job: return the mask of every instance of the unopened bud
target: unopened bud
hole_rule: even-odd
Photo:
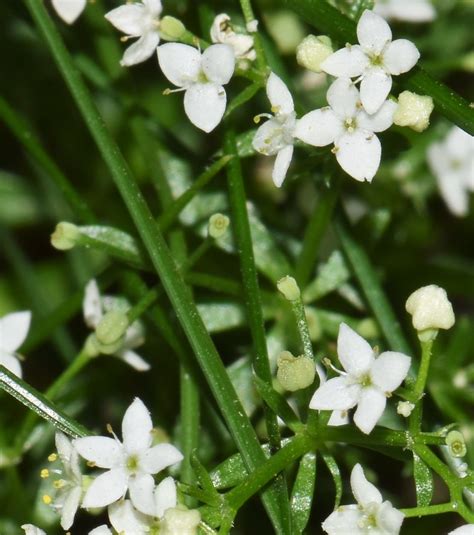
[[[168,508],[165,512],[164,516],[160,523],[160,535],[175,535],[179,533],[181,535],[196,535],[201,518],[199,511],[195,509],[189,510],[182,506],[178,506],[173,508]]]
[[[407,91],[403,91],[399,96],[398,101],[398,105],[394,115],[393,122],[399,126],[406,126],[418,132],[424,131],[429,125],[430,116],[434,108],[433,100],[431,96],[423,96]]]
[[[448,446],[450,453],[453,457],[460,458],[465,456],[467,452],[465,441],[463,434],[460,431],[454,430],[450,431],[446,437],[446,445]]]
[[[129,321],[127,316],[124,312],[117,310],[112,310],[107,312],[100,321],[96,329],[95,333],[98,341],[101,345],[108,346],[116,343],[122,339],[129,325]]]
[[[80,235],[79,228],[75,225],[71,223],[67,222],[59,222],[56,227],[55,230],[51,236],[51,243],[53,247],[59,250],[69,250],[74,248]]]
[[[297,46],[296,58],[299,65],[309,70],[317,73],[321,73],[321,63],[333,53],[332,40],[327,36],[319,36],[309,35]]]
[[[218,239],[226,233],[230,223],[230,219],[226,216],[220,213],[216,213],[211,216],[209,220],[208,229],[209,236],[210,236],[214,239]]]
[[[400,401],[397,406],[397,413],[406,418],[410,416],[415,406],[414,404],[408,401]]]
[[[174,17],[170,16],[166,16],[161,19],[160,24],[160,34],[163,39],[170,41],[176,41],[180,39],[186,31],[184,24],[178,19]]]
[[[284,389],[292,392],[306,388],[313,383],[315,376],[316,370],[314,361],[309,357],[302,355],[295,358],[289,351],[283,351],[279,356],[277,362],[278,369],[277,374],[277,378],[279,382]]]
[[[290,301],[294,301],[299,300],[301,295],[299,287],[296,281],[293,277],[289,276],[285,276],[277,282],[277,286],[278,290],[282,293],[285,298]]]

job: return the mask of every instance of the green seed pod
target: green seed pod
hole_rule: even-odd
[[[463,434],[460,431],[454,430],[449,432],[446,438],[446,443],[449,449],[450,453],[453,457],[460,458],[465,456],[467,452],[467,448],[465,442]]]

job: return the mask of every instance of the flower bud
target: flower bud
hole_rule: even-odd
[[[397,413],[406,418],[410,416],[415,406],[414,404],[408,401],[400,401],[397,406]]]
[[[115,344],[122,339],[129,325],[128,317],[124,312],[117,310],[111,310],[105,314],[98,324],[95,334],[99,343],[104,346]]]
[[[51,243],[53,247],[59,250],[69,250],[74,248],[80,235],[79,228],[75,225],[71,223],[67,222],[61,222],[57,224],[54,232],[51,236]]]
[[[94,332],[87,337],[84,347],[84,352],[86,352],[88,356],[92,358],[96,357],[101,353],[98,341]]]
[[[174,508],[168,508],[165,512],[164,516],[160,524],[160,535],[174,535],[178,534],[183,535],[196,535],[201,518],[199,511],[195,509],[189,510],[182,506],[178,506]]]
[[[294,301],[299,300],[301,295],[299,287],[296,281],[293,277],[289,276],[285,276],[277,282],[277,286],[278,290],[282,293],[285,298],[290,301]]]
[[[420,288],[412,293],[407,300],[405,305],[407,312],[412,315],[412,322],[414,327],[418,332],[419,338],[424,340],[435,339],[438,329],[448,329],[452,327],[455,321],[455,318],[452,306],[444,289],[436,285],[431,285]]]
[[[463,434],[460,431],[454,430],[450,431],[446,437],[446,445],[448,446],[450,454],[454,457],[459,458],[464,457],[467,452],[465,441]]]
[[[278,369],[277,374],[277,378],[279,382],[284,389],[292,392],[306,388],[312,384],[314,380],[316,371],[314,361],[310,358],[303,355],[295,357],[288,351],[283,351],[279,356],[277,362]]]
[[[216,213],[211,216],[209,220],[208,227],[208,231],[209,235],[214,239],[218,239],[222,237],[226,233],[230,223],[230,219],[226,216],[220,213]]]
[[[332,42],[328,36],[319,36],[309,35],[297,46],[296,58],[299,65],[309,70],[318,73],[322,72],[320,66],[323,61],[333,53]]]
[[[433,100],[431,96],[422,96],[408,91],[404,91],[399,96],[398,101],[398,105],[393,118],[394,124],[401,126],[407,126],[418,132],[424,131],[429,125],[430,115],[434,108]]]
[[[186,31],[184,24],[178,19],[174,17],[170,16],[166,16],[161,19],[160,24],[160,34],[163,39],[170,41],[178,41],[183,35]]]

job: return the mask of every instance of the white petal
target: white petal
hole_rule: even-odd
[[[138,347],[145,342],[144,328],[142,323],[138,320],[131,324],[128,328],[125,333],[125,337],[123,342],[123,346],[128,349],[133,349]]]
[[[386,100],[390,92],[392,85],[392,80],[391,75],[386,73],[382,68],[375,68],[367,71],[361,83],[360,90],[360,99],[365,110],[369,114],[373,114],[378,111]]]
[[[140,355],[131,350],[124,350],[117,354],[117,357],[124,361],[130,366],[136,370],[142,372],[150,370],[151,367],[149,363],[143,359]]]
[[[135,535],[145,535],[149,530],[149,519],[134,508],[129,500],[125,500],[111,504],[108,509],[108,514],[110,522],[114,528],[119,533],[127,533]]]
[[[373,363],[374,359],[373,351],[368,342],[348,326],[344,323],[340,323],[337,344],[337,351],[339,360],[346,371],[352,376],[359,377],[369,371]]]
[[[153,477],[149,474],[138,474],[138,475],[130,477],[128,486],[131,502],[136,509],[144,514],[155,516],[154,486],[155,488]]]
[[[81,456],[87,460],[92,462],[97,466],[101,468],[111,468],[119,462],[123,455],[122,445],[112,438],[97,436],[99,437],[92,436],[90,437],[78,438],[73,441],[73,446]]]
[[[349,418],[347,412],[348,411],[345,411],[333,410],[327,424],[329,426],[338,426],[347,425],[349,422]]]
[[[20,378],[22,378],[22,369],[20,361],[15,356],[1,350],[0,351],[0,365],[2,365],[15,375]]]
[[[366,434],[370,433],[382,415],[386,405],[386,396],[377,388],[372,387],[362,388],[357,409],[354,415],[354,422],[359,429]]]
[[[326,107],[310,112],[297,121],[294,136],[304,142],[314,146],[325,146],[334,142],[336,138],[340,136],[342,132],[342,124],[341,120],[330,107]]]
[[[46,532],[36,526],[35,526],[31,524],[25,524],[20,527],[25,531],[25,535],[46,535]]]
[[[22,311],[9,314],[0,319],[0,349],[9,353],[14,353],[21,347],[27,336],[31,320],[31,311]]]
[[[131,66],[145,61],[153,55],[159,43],[160,39],[159,33],[156,31],[150,31],[143,34],[143,36],[125,50],[124,54],[120,63],[123,66]]]
[[[385,18],[392,18],[416,23],[419,22],[428,22],[433,20],[436,16],[436,10],[429,0],[391,0],[383,2],[379,0],[374,7],[374,11]]]
[[[265,155],[273,155],[280,151],[286,144],[285,143],[283,129],[281,122],[277,119],[270,119],[260,126],[254,136],[252,143],[253,148],[258,152]]]
[[[67,436],[60,432],[56,432],[55,437],[55,445],[61,460],[65,464],[69,464],[71,457],[73,449],[72,443]]]
[[[353,117],[357,110],[357,105],[360,99],[359,92],[353,83],[349,78],[339,78],[330,85],[326,97],[329,104],[336,114],[343,120],[349,117]]]
[[[389,44],[384,52],[383,59],[384,65],[389,72],[393,75],[398,75],[409,71],[414,67],[420,57],[420,54],[417,48],[411,41],[404,39],[398,39]]]
[[[401,512],[395,509],[389,501],[384,501],[378,510],[377,515],[377,526],[380,526],[384,533],[398,534],[401,528],[405,515]],[[470,535],[474,535],[474,532]]]
[[[122,421],[122,434],[124,447],[128,453],[136,453],[145,450],[150,447],[152,440],[152,432],[153,426],[149,411],[144,404],[139,398],[135,398],[131,405],[127,408]]]
[[[116,28],[128,36],[135,37],[141,36],[146,31],[146,11],[143,5],[136,3],[131,4],[126,4],[112,10],[105,14],[105,18]]]
[[[180,43],[167,43],[158,47],[157,51],[159,64],[161,69],[168,80],[178,87],[187,87],[197,79],[201,68],[201,54],[196,48]]]
[[[446,157],[446,150],[442,142],[435,142],[428,148],[427,155],[427,160],[430,168],[433,174],[438,177],[443,175],[451,170],[450,159]]]
[[[474,136],[472,136],[457,126],[454,126],[449,132],[445,139],[444,143],[450,157],[459,160],[464,160],[470,157],[472,158],[474,154]]]
[[[52,4],[54,8],[57,13],[66,23],[71,24],[78,18],[86,6],[87,0],[52,0]]]
[[[376,487],[366,479],[362,466],[360,464],[356,464],[353,468],[351,473],[350,480],[352,492],[358,503],[363,506],[372,503],[382,504],[382,495]]]
[[[383,18],[369,10],[365,10],[359,20],[357,27],[357,34],[359,42],[364,50],[364,51],[376,54],[380,54],[385,46],[392,40],[392,33],[390,28],[386,21]]]
[[[79,507],[82,491],[81,487],[77,486],[71,489],[68,493],[61,510],[61,527],[66,531],[70,529],[73,524],[76,513]]]
[[[362,109],[357,115],[357,125],[361,128],[373,132],[381,132],[387,130],[393,123],[393,117],[398,105],[392,100],[386,100],[378,111],[371,116]]]
[[[85,322],[88,327],[95,329],[102,318],[103,315],[100,292],[96,280],[92,279],[86,284],[83,305],[83,313]]]
[[[272,173],[272,178],[274,183],[276,187],[280,187],[285,179],[288,169],[292,159],[294,149],[293,145],[288,145],[277,153]]]
[[[183,459],[183,455],[174,445],[163,443],[155,446],[142,454],[139,459],[140,467],[143,471],[151,474],[155,474],[164,469],[179,462]]]
[[[358,130],[352,134],[347,134],[338,139],[336,145],[337,150],[336,155],[337,161],[346,172],[356,180],[371,182],[379,167],[381,156],[381,145],[379,140],[376,135],[364,130]]]
[[[159,15],[162,11],[162,4],[161,0],[142,0],[143,4],[147,7],[148,13],[155,17]]]
[[[383,353],[376,359],[371,368],[370,375],[373,383],[385,393],[391,393],[399,387],[408,374],[411,362],[411,358],[401,353],[389,351]]]
[[[194,125],[207,133],[211,132],[220,122],[225,111],[226,103],[226,94],[223,87],[212,83],[196,83],[186,90],[184,101],[185,112],[190,120]]]
[[[90,531],[88,535],[113,535],[113,534],[106,524],[102,524],[104,525],[99,526],[91,531]]]
[[[468,214],[469,206],[469,194],[464,183],[458,173],[454,172],[447,172],[443,174],[437,174],[436,176],[439,189],[444,200],[450,211],[456,216],[463,217]]]
[[[332,513],[330,515],[322,524],[322,529],[330,535],[364,535],[365,531],[360,528],[359,524],[363,516],[362,512],[355,505],[351,505],[347,506],[342,506]]]
[[[294,105],[292,96],[284,82],[277,75],[272,72],[267,80],[266,91],[269,100],[273,109],[278,110],[274,113],[283,114],[288,114],[294,111]]]
[[[158,518],[162,518],[165,511],[169,508],[175,507],[177,503],[177,493],[175,481],[172,477],[167,477],[161,481],[155,490],[154,496],[155,502],[155,514]]]
[[[83,508],[93,508],[104,507],[122,498],[127,490],[128,481],[128,477],[124,470],[120,468],[107,471],[93,480],[84,497],[82,505]]]
[[[345,77],[350,78],[360,76],[369,64],[369,59],[362,49],[359,45],[349,45],[332,54],[321,63],[321,69],[325,72],[336,77]]]
[[[360,390],[359,384],[348,384],[346,377],[337,377],[329,380],[318,388],[313,395],[309,407],[314,410],[347,410],[355,406],[358,401]]]
[[[468,524],[455,529],[455,530],[449,532],[448,535],[474,535],[474,524]]]
[[[207,78],[212,82],[219,85],[224,85],[229,82],[234,72],[235,64],[235,58],[233,49],[230,45],[222,44],[215,44],[207,48],[202,55],[202,68]]]

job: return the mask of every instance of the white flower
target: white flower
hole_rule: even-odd
[[[110,530],[108,526],[104,524],[104,525],[99,526],[91,531],[90,530],[89,535],[113,535],[112,531]]]
[[[109,506],[108,511],[110,521],[115,530],[119,533],[130,533],[134,535],[145,535],[151,532],[160,525],[159,519],[161,519],[167,510],[176,506],[177,500],[176,486],[172,477],[167,477],[157,486],[154,492],[155,511],[152,516],[141,513],[135,509],[129,500],[123,500],[115,503]]]
[[[55,10],[62,20],[63,19],[66,23],[71,24],[75,22],[75,21],[80,15],[86,6],[88,0],[52,0],[52,5]]]
[[[469,205],[469,191],[474,191],[474,137],[454,125],[443,141],[434,143],[428,148],[428,163],[437,180],[438,186],[448,207],[453,214],[459,216],[467,216]]]
[[[195,126],[208,133],[214,129],[222,119],[226,106],[226,94],[223,86],[229,82],[233,74],[235,66],[234,50],[230,45],[220,44],[211,45],[202,53],[197,49],[187,45],[178,43],[168,43],[159,47],[157,51],[159,64],[164,74],[168,80],[185,92],[184,101],[185,112],[190,120]]]
[[[412,321],[414,328],[418,331],[423,331],[429,329],[450,329],[454,324],[455,318],[451,302],[450,302],[444,289],[436,285],[429,285],[418,289],[411,294],[407,299],[405,307],[408,313],[412,315]]]
[[[160,535],[197,535],[197,530],[201,519],[199,511],[195,509],[189,510],[182,506],[171,509],[168,509],[160,526]]]
[[[141,400],[136,398],[126,411],[122,423],[123,444],[118,438],[98,437],[88,437],[76,439],[74,445],[80,455],[100,468],[108,469],[108,471],[98,476],[92,483],[85,494],[82,505],[86,508],[104,507],[124,497],[128,489],[132,505],[141,512],[153,516],[156,512],[153,475],[168,467],[181,461],[183,457],[179,450],[172,445],[163,443],[152,447],[152,423],[149,412]]]
[[[379,139],[374,133],[383,131],[389,128],[393,122],[393,116],[396,109],[396,103],[390,100],[385,101],[379,110],[371,116],[363,110],[360,104],[359,92],[349,78],[340,78],[333,82],[327,93],[328,107],[310,112],[300,119],[297,124],[294,136],[307,143],[316,146],[323,146],[334,143],[333,151],[340,166],[351,176],[357,180],[371,182],[379,167],[381,158],[381,145]]]
[[[258,128],[253,140],[253,146],[255,150],[265,155],[277,155],[272,174],[273,181],[277,188],[281,186],[286,176],[293,155],[294,133],[297,122],[292,96],[283,81],[275,74],[271,73],[268,79],[266,87],[267,96],[271,104],[271,109],[275,116],[264,114],[257,116],[256,121],[260,117],[264,116],[270,119]]]
[[[230,21],[230,18],[227,14],[223,13],[216,16],[211,27],[210,34],[212,42],[215,43],[227,44],[233,47],[234,51],[235,57],[239,59],[247,59],[251,61],[256,60],[256,54],[253,48],[254,44],[254,40],[252,36],[241,33],[236,33]]]
[[[374,12],[386,19],[395,19],[403,21],[416,23],[421,22],[428,22],[434,20],[436,16],[436,12],[434,7],[430,0],[376,0]]]
[[[310,402],[310,408],[317,410],[329,410],[346,411],[357,406],[354,416],[354,422],[359,429],[366,434],[370,433],[382,415],[386,405],[386,398],[400,385],[407,375],[411,362],[411,358],[401,353],[388,351],[383,353],[377,358],[369,344],[360,336],[345,324],[341,322],[337,343],[338,357],[345,371],[337,370],[340,376],[329,380],[320,386],[314,394]]]
[[[127,48],[120,63],[123,66],[131,66],[142,62],[150,58],[155,51],[160,41],[159,28],[159,17],[162,11],[162,7],[161,0],[142,0],[142,2],[128,3],[112,10],[105,15],[105,18],[117,29],[126,34],[125,40],[132,38],[138,38],[138,40]]]
[[[360,77],[361,81],[360,91],[362,104],[367,113],[372,114],[378,111],[389,95],[392,85],[392,75],[398,75],[409,71],[416,63],[420,56],[418,49],[411,41],[404,39],[399,39],[392,42],[392,32],[385,19],[366,9],[360,19],[357,26],[357,34],[360,45],[348,45],[344,48],[337,51],[322,62],[321,67],[323,71],[337,77]]]
[[[467,524],[449,532],[448,535],[474,535],[474,524]]]
[[[22,376],[22,371],[17,352],[26,339],[30,325],[31,319],[31,311],[22,311],[8,314],[0,318],[0,365],[2,365],[14,374],[21,378]]]
[[[46,535],[46,532],[38,527],[31,524],[25,524],[20,527],[25,531],[25,535]]]
[[[116,309],[125,312],[129,309],[129,305],[126,300],[110,296],[101,296],[95,279],[91,279],[86,286],[83,304],[83,313],[86,325],[95,330],[106,313]],[[114,354],[122,360],[138,371],[146,371],[150,369],[150,365],[140,356],[132,350],[144,343],[143,325],[137,320],[128,327],[125,333],[122,345]]]
[[[350,477],[352,492],[358,503],[339,507],[322,524],[323,530],[330,535],[398,535],[405,515],[393,507],[389,501],[383,501],[382,495],[374,485],[367,480],[360,464],[355,464]]]

